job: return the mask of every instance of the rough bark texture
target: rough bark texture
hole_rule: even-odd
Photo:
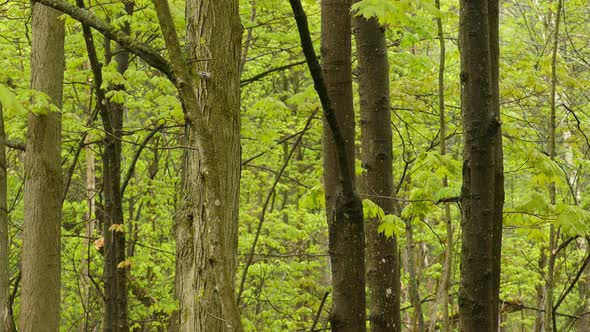
[[[10,247],[8,231],[7,200],[7,183],[6,146],[5,142],[6,140],[2,107],[0,103],[0,330],[8,332],[16,331],[14,324],[11,307],[10,294],[10,286],[9,251]]]
[[[121,185],[121,136],[123,125],[123,119],[124,105],[109,100],[106,107],[102,107],[100,114],[105,132],[103,156],[103,185],[104,205],[105,209],[103,230],[104,244],[104,268],[103,273],[105,301],[103,323],[103,332],[122,332],[129,331],[127,301],[128,303],[127,276],[128,267],[126,265],[125,232],[120,230],[124,224]],[[123,75],[129,66],[129,52],[119,45],[115,58],[118,72]],[[133,3],[129,2],[125,4],[127,13],[131,14],[133,10]],[[127,34],[131,33],[128,23],[122,30]],[[123,86],[113,86],[113,90],[122,90]],[[110,60],[110,54],[107,54],[107,60]]]
[[[365,315],[365,292],[364,249],[365,243],[362,217],[355,219],[345,212],[348,199],[344,197],[341,182],[341,176],[349,176],[351,183],[355,182],[354,161],[355,126],[353,102],[351,63],[351,29],[350,0],[322,0],[321,5],[321,45],[322,71],[331,104],[336,111],[336,120],[343,136],[348,165],[349,173],[344,175],[339,171],[338,154],[328,121],[324,121],[323,149],[324,183],[329,234],[329,247],[331,262],[333,291],[332,296],[332,309],[330,319],[334,331],[362,331],[366,330]]]
[[[25,161],[25,215],[23,228],[22,279],[20,330],[24,332],[43,331],[59,331],[60,283],[60,228],[62,183],[61,168],[61,113],[47,109],[45,114],[29,113]],[[35,2],[32,7],[32,55],[31,66],[32,78],[31,85],[32,89],[45,93],[57,108],[61,107],[64,66],[64,21],[59,19],[60,12]]]
[[[385,31],[374,18],[370,19],[356,16],[354,20],[358,63],[361,127],[361,158],[365,174],[361,180],[361,194],[381,207],[386,214],[395,214],[392,197],[394,193],[393,184],[393,162],[391,116],[389,90],[389,67],[386,44]],[[369,320],[372,331],[401,331],[400,316],[400,272],[397,240],[395,236],[388,238],[376,231],[380,221],[374,218],[365,222],[367,283],[369,294]]]
[[[491,45],[489,1],[478,1],[462,0],[460,17],[461,73],[462,103],[464,142],[464,153],[462,198],[462,225],[461,282],[459,296],[459,305],[462,331],[493,331],[496,326],[498,294],[495,284],[497,279],[495,268],[499,268],[495,261],[500,255],[494,251],[500,248],[494,235],[498,228],[497,223],[501,221],[501,214],[496,214],[496,186],[503,186],[503,183],[496,183],[497,163],[500,120],[496,112],[498,102],[494,100],[498,94],[494,91],[498,85],[493,82],[493,54]]]
[[[179,331],[243,331],[236,302],[234,286],[235,262],[237,246],[237,222],[240,164],[239,70],[241,30],[237,0],[188,0],[186,10],[187,31],[186,60],[182,54],[167,3],[163,1],[154,1],[175,73],[179,76],[178,87],[185,111],[186,121],[186,145],[190,147],[184,154],[181,203],[175,223],[174,231],[177,244],[176,296],[179,300],[180,308],[178,316]]]

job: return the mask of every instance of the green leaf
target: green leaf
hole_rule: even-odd
[[[379,225],[377,229],[378,232],[385,235],[387,237],[391,237],[395,234],[397,236],[402,236],[405,231],[405,223],[396,215],[389,214],[384,216],[383,221]]]
[[[375,203],[369,199],[365,199],[362,201],[363,209],[363,215],[365,219],[376,218],[381,221],[384,218],[385,214],[382,208]]]

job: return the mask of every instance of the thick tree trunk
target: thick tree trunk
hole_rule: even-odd
[[[61,113],[47,108],[44,114],[29,112],[25,161],[25,215],[23,229],[21,308],[20,321],[20,331],[26,332],[43,331],[59,331],[60,287],[60,228],[62,184],[61,167]],[[60,12],[35,2],[32,6],[32,57],[31,64],[32,80],[31,85],[32,89],[45,93],[56,107],[61,108],[64,67],[64,21],[59,18]]]
[[[464,153],[462,199],[462,225],[461,282],[459,296],[461,327],[463,331],[493,331],[497,326],[497,309],[498,293],[495,287],[499,265],[494,261],[499,258],[497,240],[494,235],[501,225],[496,225],[501,219],[501,214],[497,214],[496,196],[499,191],[495,186],[503,186],[503,183],[496,183],[497,163],[500,120],[496,111],[498,102],[494,100],[499,95],[494,91],[498,85],[493,80],[494,64],[491,43],[489,2],[461,0],[460,30],[462,106],[464,139]]]
[[[104,268],[103,272],[105,300],[103,327],[103,332],[124,332],[129,331],[128,314],[127,304],[128,300],[127,279],[128,267],[126,263],[125,236],[121,184],[121,134],[123,126],[123,116],[125,105],[108,100],[108,107],[102,107],[100,114],[105,132],[103,156],[103,183],[104,205],[105,209],[103,233],[104,239]],[[118,72],[123,75],[129,66],[129,52],[118,45],[116,59]],[[133,1],[125,4],[127,14],[131,15],[133,11]],[[125,34],[130,34],[130,28],[128,24],[122,29]],[[122,90],[123,86],[113,86],[113,90]],[[107,61],[111,60],[111,55],[107,54]]]
[[[324,125],[323,146],[324,182],[329,233],[329,247],[331,262],[333,291],[332,296],[332,310],[330,320],[334,331],[362,331],[366,330],[365,315],[365,287],[364,252],[365,242],[362,215],[357,220],[346,214],[347,204],[341,183],[341,173],[338,161],[337,148],[330,129],[330,125],[326,119]],[[321,5],[321,43],[322,71],[330,101],[335,110],[336,119],[344,140],[343,147],[346,151],[349,174],[343,175],[350,177],[351,184],[355,182],[354,161],[355,126],[352,87],[351,50],[351,29],[350,0],[322,0]]]
[[[378,204],[387,215],[395,213],[392,197],[394,193],[393,184],[393,162],[391,116],[389,90],[389,67],[385,33],[385,29],[379,25],[375,18],[354,17],[358,65],[361,123],[361,154],[363,168],[366,172],[361,181],[362,195]],[[400,272],[399,257],[396,236],[388,238],[376,231],[380,221],[374,218],[365,222],[367,282],[369,297],[368,309],[370,314],[369,319],[372,331],[401,331],[400,316]]]
[[[4,127],[4,121],[2,109],[2,105],[0,103],[0,330],[8,332],[16,331],[13,319],[10,298],[10,284],[9,253],[10,247],[8,231],[7,198],[7,182],[6,145],[6,139]]]
[[[242,327],[235,297],[234,280],[236,261],[238,203],[240,168],[239,62],[240,58],[241,28],[239,19],[238,0],[189,0],[186,7],[187,35],[186,53],[188,58],[184,60],[173,31],[171,17],[160,0],[155,4],[173,65],[178,70],[183,67],[189,71],[178,75],[182,83],[178,85],[186,114],[186,145],[190,147],[185,150],[182,181],[182,199],[174,230],[177,246],[176,296],[179,300],[179,331],[242,331]]]

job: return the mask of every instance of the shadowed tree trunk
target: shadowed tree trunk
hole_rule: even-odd
[[[503,229],[503,211],[505,196],[504,179],[502,131],[502,127],[498,125],[493,142],[494,144],[494,179],[495,183],[494,190],[494,219],[492,239],[492,270],[493,278],[492,287],[493,301],[494,299],[492,318],[494,331],[498,331],[500,302],[499,295],[500,288],[501,266],[502,233]],[[492,102],[493,112],[496,120],[500,122],[499,68],[499,58],[500,54],[499,43],[499,0],[487,0],[488,4],[488,13],[489,35],[492,95]]]
[[[459,303],[461,327],[463,331],[493,331],[497,329],[498,301],[498,290],[496,285],[499,280],[499,258],[500,240],[496,234],[501,228],[502,215],[496,211],[501,205],[496,198],[503,189],[496,188],[504,184],[496,181],[501,161],[497,159],[501,152],[499,129],[501,124],[497,110],[497,74],[496,45],[492,33],[497,30],[490,26],[492,21],[491,15],[496,15],[494,0],[480,1],[461,0],[460,29],[462,110],[463,116],[464,146],[463,180],[462,191],[462,226],[461,281],[459,296]]]
[[[11,306],[10,293],[10,282],[9,255],[10,245],[8,231],[7,198],[7,177],[6,150],[6,139],[4,127],[4,122],[2,104],[0,104],[0,330],[8,332],[16,331],[13,319]]]
[[[389,67],[385,33],[385,29],[381,27],[375,18],[368,19],[358,16],[354,18],[358,66],[361,123],[361,150],[362,166],[366,172],[361,181],[362,195],[376,203],[387,214],[394,214],[393,162],[391,116],[389,90]],[[376,231],[380,220],[373,218],[365,222],[367,283],[369,294],[369,319],[372,331],[401,331],[400,316],[400,271],[398,250],[396,236],[388,238]]]
[[[104,270],[103,275],[105,292],[105,304],[103,322],[103,332],[125,332],[129,330],[127,301],[128,303],[127,276],[128,267],[126,263],[125,234],[122,202],[121,181],[121,160],[123,117],[125,105],[108,100],[106,107],[101,107],[100,114],[105,132],[103,156],[103,190],[105,211],[103,232],[104,240]],[[122,76],[129,66],[129,52],[118,44],[115,59],[117,63],[117,70]],[[133,13],[134,2],[127,2],[124,7],[129,16]],[[107,65],[111,60],[110,47],[106,47],[107,51],[106,57]],[[122,29],[125,34],[130,34],[130,27],[127,22]],[[122,90],[124,86],[112,86],[113,90]]]
[[[21,308],[20,319],[20,331],[26,332],[39,331],[59,331],[60,287],[60,230],[62,182],[61,169],[61,113],[47,106],[42,114],[29,112],[25,161],[25,178],[24,209],[25,215],[23,229]],[[35,2],[32,6],[32,33],[31,88],[47,95],[56,108],[61,108],[64,67],[64,21],[59,18],[60,12]]]

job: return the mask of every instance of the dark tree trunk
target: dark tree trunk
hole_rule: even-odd
[[[103,156],[103,190],[105,211],[103,232],[104,240],[104,270],[103,274],[104,282],[105,304],[103,322],[103,332],[129,332],[127,301],[128,303],[127,278],[128,267],[126,263],[125,237],[121,187],[121,136],[123,125],[123,114],[126,107],[122,104],[108,100],[107,107],[101,108],[100,114],[105,132]],[[129,63],[129,52],[118,45],[116,58],[117,70],[121,75],[127,70]],[[125,9],[128,14],[133,14],[133,2],[128,2]],[[122,28],[124,33],[129,34],[130,28],[128,24]],[[122,90],[123,86],[112,86],[113,90]],[[111,54],[106,54],[107,62],[111,60]]]
[[[61,112],[47,108],[44,114],[29,112],[25,158],[25,174],[24,213],[22,263],[22,282],[20,324],[20,330],[25,332],[34,331],[59,331],[60,293],[60,275],[61,269],[60,252],[62,175],[61,170]],[[35,2],[32,6],[32,34],[31,87],[35,90],[45,93],[56,107],[61,108],[62,101],[64,65],[64,38],[65,34],[64,21],[58,17],[63,13]]]
[[[494,220],[492,238],[492,271],[493,277],[492,292],[494,299],[492,318],[493,322],[493,331],[498,331],[499,319],[498,315],[500,306],[499,299],[501,268],[501,261],[503,214],[503,210],[505,197],[504,182],[503,152],[502,137],[502,128],[499,126],[495,135],[494,142],[494,163],[495,161],[494,176]],[[492,100],[493,112],[498,122],[500,118],[499,88],[499,0],[488,0],[488,11],[490,56],[491,72]]]
[[[4,121],[2,107],[0,103],[0,330],[8,332],[17,332],[14,324],[11,306],[10,291],[10,263],[9,258],[10,246],[8,230],[7,195],[7,174],[6,151],[6,139],[4,127]]]
[[[501,124],[497,110],[498,106],[497,77],[497,59],[496,42],[491,34],[498,30],[490,26],[495,6],[488,1],[479,1],[461,0],[460,29],[462,107],[464,139],[464,153],[462,199],[462,226],[461,281],[459,296],[459,305],[462,331],[493,331],[497,326],[497,318],[498,290],[496,285],[499,280],[499,256],[500,243],[496,233],[501,230],[502,215],[496,211],[502,204],[495,198],[504,191],[496,186],[503,186],[502,182],[496,182],[501,161],[498,157],[501,153],[499,129]]]
[[[362,195],[378,204],[386,214],[394,214],[393,164],[391,116],[389,90],[389,67],[385,31],[374,18],[354,17],[358,66],[361,123],[361,151],[362,165],[366,172],[361,181]],[[400,316],[400,274],[399,257],[396,236],[389,238],[377,232],[379,220],[374,218],[365,222],[367,282],[369,297],[368,309],[370,314],[369,319],[372,331],[401,331]]]

